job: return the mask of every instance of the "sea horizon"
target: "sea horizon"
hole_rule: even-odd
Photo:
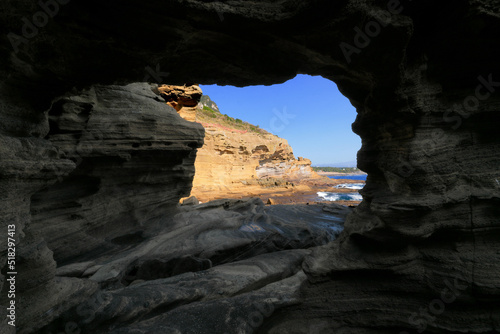
[[[347,174],[343,175],[327,175],[328,178],[333,179],[341,179],[356,180],[365,181],[366,183],[367,175],[368,174]]]

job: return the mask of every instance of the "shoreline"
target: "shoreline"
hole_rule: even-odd
[[[367,175],[367,173],[348,173],[330,172],[315,172],[319,175],[324,176],[354,176],[363,175]]]
[[[328,201],[320,199],[316,193],[320,192],[351,193],[358,191],[350,189],[335,188],[336,185],[348,183],[365,183],[365,180],[337,179],[325,178],[313,179],[305,179],[293,182],[294,185],[274,187],[267,188],[255,185],[240,185],[230,188],[225,188],[210,187],[206,189],[200,189],[190,194],[205,203],[213,200],[230,198],[235,199],[241,199],[251,197],[255,197],[259,198],[265,203],[280,205],[326,203],[333,203],[350,206],[356,206],[362,201]]]

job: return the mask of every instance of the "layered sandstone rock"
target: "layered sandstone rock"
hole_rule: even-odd
[[[297,299],[295,292],[303,278],[258,292],[263,300],[277,302],[274,312],[261,312],[262,321],[251,323],[241,315],[256,311],[246,308],[249,295],[237,295],[232,303],[192,304],[176,310],[168,305],[154,317],[137,323],[124,323],[137,332],[162,332],[166,322],[173,332],[191,331],[220,333],[214,313],[218,308],[240,320],[245,332],[278,333],[394,333],[426,330],[432,333],[492,333],[500,329],[500,247],[498,167],[500,163],[500,145],[496,127],[499,121],[500,66],[498,45],[500,27],[499,4],[493,0],[449,1],[268,1],[254,2],[179,0],[150,4],[139,1],[73,1],[51,7],[50,16],[35,2],[24,0],[4,0],[1,6],[0,75],[0,191],[0,227],[4,232],[11,223],[17,228],[19,314],[31,319],[18,322],[19,332],[30,333],[81,303],[94,301],[86,297],[98,289],[97,283],[81,278],[54,279],[56,266],[50,249],[41,237],[41,222],[32,227],[31,196],[63,179],[77,168],[46,136],[49,130],[48,112],[54,99],[73,89],[105,84],[166,80],[176,84],[189,83],[247,85],[280,83],[300,73],[323,76],[334,81],[357,109],[358,117],[353,129],[362,137],[363,146],[358,156],[359,166],[370,175],[363,193],[365,200],[347,220],[345,231],[339,240],[314,252],[303,266],[308,275]],[[6,310],[6,239],[1,238],[1,309]],[[86,175],[74,189],[87,194],[93,184]],[[114,306],[140,305],[124,297],[115,299]],[[200,319],[214,326],[191,328]],[[67,206],[67,214],[81,210],[79,205]],[[106,164],[110,175],[121,164]],[[3,332],[13,331],[3,316]],[[306,97],[298,97],[306,105],[315,104]],[[149,207],[149,203],[135,202],[130,205]],[[117,219],[123,211],[117,209],[111,215]],[[186,178],[178,184],[185,193]],[[77,125],[85,114],[70,121]],[[107,322],[123,324],[118,317]],[[98,240],[105,231],[95,230]],[[231,326],[228,330],[240,327],[231,321]],[[182,151],[183,158],[193,151]],[[271,291],[282,293],[284,300]]]
[[[70,263],[56,269],[57,278],[85,282],[97,283],[102,287],[86,299],[79,298],[80,303],[65,309],[58,308],[41,329],[38,323],[22,317],[24,328],[41,333],[58,332],[68,322],[74,322],[79,329],[86,333],[129,333],[139,329],[172,332],[193,332],[202,326],[217,328],[222,332],[232,332],[234,326],[247,327],[240,319],[241,303],[251,302],[244,307],[253,308],[253,304],[268,304],[271,313],[281,308],[298,302],[300,285],[306,278],[301,267],[304,257],[312,252],[308,248],[323,245],[336,239],[342,228],[342,222],[351,210],[332,204],[325,206],[277,206],[267,207],[258,199],[241,200],[221,200],[194,206],[185,206],[165,219],[163,227],[153,233],[143,233],[143,240],[115,245],[114,249],[96,254],[90,259],[75,259]],[[211,325],[200,322],[200,314],[209,321]],[[88,321],[88,309],[93,309],[92,321]],[[224,308],[236,313],[229,319]]]
[[[196,172],[194,182],[194,192],[197,188],[204,187],[229,187],[234,183],[244,180],[248,180],[255,179],[259,177],[257,170],[261,167],[261,162],[272,157],[276,164],[284,162],[291,164],[295,160],[291,148],[286,141],[271,134],[259,134],[235,130],[228,128],[225,129],[214,124],[209,124],[205,123],[206,136],[204,145],[199,151],[199,158],[195,163]],[[279,176],[285,176],[284,172]]]
[[[286,186],[291,182],[320,177],[311,169],[311,161],[300,157],[296,160],[292,148],[286,140],[260,129],[250,124],[246,127],[237,127],[238,123],[224,122],[225,118],[220,112],[217,104],[207,96],[201,101],[201,90],[197,85],[185,86],[178,86],[162,85],[158,90],[167,101],[181,101],[176,105],[176,109],[182,117],[189,121],[197,121],[205,127],[205,139],[203,147],[198,150],[195,166],[196,171],[191,194],[204,201],[228,197],[239,197],[246,193],[268,192],[267,184],[282,184]],[[203,107],[208,107],[213,118],[203,115]]]
[[[81,303],[98,287],[88,281],[54,277],[56,262],[58,266],[95,257],[141,240],[148,230],[154,229],[168,212],[174,208],[180,197],[190,193],[197,147],[202,146],[204,131],[200,125],[185,121],[157,95],[149,84],[133,84],[126,86],[96,86],[83,92],[63,96],[53,103],[47,114],[50,129],[43,140],[29,144],[27,140],[19,141],[18,149],[34,150],[30,160],[45,152],[46,158],[31,162],[17,158],[2,159],[2,172],[9,171],[11,181],[30,172],[39,190],[26,199],[30,212],[29,219],[17,214],[17,269],[22,274],[16,285],[27,303],[18,303],[19,322],[27,324],[23,313],[31,318],[29,327],[33,330],[67,307]],[[4,191],[8,194],[20,187],[14,183]],[[42,315],[49,309],[55,310],[50,318]],[[6,206],[3,210],[14,210],[15,206]],[[53,180],[44,180],[47,175],[53,175]],[[47,148],[37,152],[37,146]],[[41,291],[54,291],[47,295]],[[9,223],[16,223],[13,218]]]
[[[252,185],[258,185],[261,179],[272,178],[268,182],[274,183],[274,177],[291,181],[300,179],[317,177],[311,166],[311,161],[304,159],[296,160],[291,149],[286,140],[271,134],[263,134],[252,132],[241,133],[237,130],[221,128],[214,124],[208,124],[204,123],[206,134],[204,146],[199,151],[195,165],[196,173],[193,182],[192,194],[201,198],[207,198],[207,195],[216,196],[220,198],[235,193],[249,191],[248,187]]]
[[[196,108],[200,99],[202,95],[202,90],[198,86],[194,85],[175,86],[173,85],[161,85],[158,89],[158,91],[162,97],[166,100],[169,105],[178,111],[181,116],[186,120],[193,122],[196,121]]]
[[[132,84],[127,86],[96,86],[78,95],[64,96],[56,102],[48,112],[50,131],[46,137],[64,157],[75,163],[75,167],[69,175],[61,174],[57,183],[34,194],[31,199],[32,228],[39,231],[54,254],[54,258],[60,265],[71,259],[109,250],[121,243],[129,236],[132,240],[146,229],[147,224],[165,215],[175,204],[179,197],[189,193],[194,172],[193,163],[196,156],[196,148],[202,145],[204,130],[197,124],[184,121],[153,92],[154,87],[147,84]]]

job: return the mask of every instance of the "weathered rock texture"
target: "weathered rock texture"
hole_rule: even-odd
[[[218,106],[208,98],[205,104],[200,102],[201,90],[197,85],[185,86],[162,85],[158,89],[162,97],[175,107],[184,119],[201,123],[205,129],[205,138],[203,147],[198,150],[195,166],[196,171],[191,194],[204,201],[237,196],[247,193],[269,192],[268,185],[274,185],[277,181],[292,190],[291,182],[320,177],[311,169],[311,161],[300,157],[296,160],[292,148],[286,140],[262,130],[249,131],[239,129],[230,125],[224,126],[204,116],[201,110],[206,103],[210,104],[210,109],[220,112]]]
[[[281,83],[300,72],[332,79],[357,109],[358,117],[353,128],[364,140],[358,156],[359,167],[369,174],[363,202],[348,219],[343,237],[311,255],[303,266],[309,278],[302,288],[297,306],[277,299],[278,310],[240,332],[283,333],[391,333],[424,329],[432,333],[491,332],[500,331],[500,263],[499,188],[500,141],[496,127],[500,119],[500,52],[497,47],[500,28],[500,6],[497,0],[389,1],[338,0],[282,1],[137,1],[75,1],[51,7],[52,15],[42,18],[39,3],[25,0],[4,0],[0,12],[0,75],[0,201],[1,230],[14,223],[17,229],[18,313],[32,320],[19,319],[20,332],[29,332],[82,302],[97,287],[95,282],[79,279],[54,279],[55,263],[38,227],[32,225],[31,198],[39,191],[56,183],[61,174],[66,185],[76,164],[63,156],[57,145],[45,137],[50,132],[48,111],[54,99],[75,87],[79,89],[92,85],[164,80],[179,85],[187,82],[245,85]],[[182,323],[216,319],[191,306],[131,325],[140,332],[162,332],[162,326],[168,326],[181,333]],[[93,178],[75,187],[83,193],[93,193]],[[238,312],[214,304],[212,310],[219,309],[238,318]],[[197,332],[221,332],[214,326],[196,328]],[[0,245],[2,267],[6,257],[4,237]],[[3,284],[1,309],[5,309],[6,284]],[[245,298],[230,305],[245,305]],[[105,166],[96,165],[98,176]],[[300,97],[306,107],[312,102]]]
[[[194,85],[175,86],[169,85],[161,85],[158,89],[158,91],[161,95],[167,102],[171,106],[176,109],[183,118],[187,120],[192,122],[196,121],[196,108],[202,95],[202,90],[198,86]]]
[[[86,333],[131,333],[139,328],[148,332],[200,332],[199,328],[210,328],[215,332],[231,332],[233,326],[245,327],[240,318],[245,309],[264,304],[270,313],[278,309],[298,302],[300,285],[305,279],[301,265],[305,256],[311,253],[307,248],[323,245],[334,240],[342,229],[342,222],[350,210],[333,204],[326,206],[278,206],[266,207],[260,199],[220,200],[194,206],[184,206],[177,213],[165,217],[164,227],[140,242],[119,245],[111,251],[95,255],[90,261],[74,261],[70,264],[58,268],[55,274],[59,277],[76,277],[83,281],[96,282],[107,289],[98,291],[88,299],[89,306],[76,305],[66,310],[56,310],[57,316],[38,332],[45,333],[60,331],[66,322],[73,322]],[[94,308],[96,314],[89,314],[88,309]],[[206,319],[207,323],[201,322],[200,313]]]
[[[44,139],[53,146],[40,152],[53,160],[60,160],[59,165],[9,159],[2,159],[3,171],[8,171],[11,182],[35,166],[41,170],[32,176],[39,184],[39,190],[31,195],[31,202],[27,201],[31,218],[23,221],[21,216],[17,216],[18,240],[17,269],[20,274],[17,283],[18,292],[26,302],[17,304],[20,324],[32,316],[30,328],[35,329],[48,319],[43,314],[50,309],[60,310],[70,305],[79,305],[96,287],[92,282],[54,278],[54,267],[77,261],[94,258],[99,254],[107,253],[142,240],[144,234],[162,224],[166,214],[174,208],[180,197],[188,195],[194,173],[194,163],[197,148],[203,144],[204,128],[198,124],[185,121],[154,92],[151,84],[132,84],[127,86],[96,86],[76,95],[69,94],[56,100],[46,114],[50,128]],[[43,186],[40,180],[50,172],[54,178]],[[45,294],[40,291],[54,291],[60,289],[62,294],[51,293]],[[21,139],[20,143],[29,146],[36,146]],[[64,294],[74,297],[62,301]],[[24,226],[26,235],[21,237]],[[8,145],[1,148],[8,151]],[[6,189],[8,195],[13,189]]]
[[[193,184],[192,194],[196,196],[199,193],[214,191],[224,193],[228,192],[258,179],[271,177],[292,180],[296,180],[302,177],[310,178],[315,176],[310,160],[303,159],[299,161],[294,157],[292,149],[286,140],[271,134],[261,134],[253,132],[240,133],[240,131],[219,127],[215,124],[208,124],[204,124],[206,133],[204,145],[199,151],[195,166],[196,172]]]
[[[75,162],[75,169],[67,175],[61,174],[57,183],[34,194],[31,198],[31,226],[43,236],[59,265],[75,257],[90,256],[110,250],[121,244],[135,241],[150,223],[162,219],[175,205],[179,198],[189,193],[194,172],[193,164],[196,156],[196,148],[202,146],[204,130],[199,124],[184,121],[153,92],[154,87],[148,84],[132,84],[127,86],[96,86],[77,96],[66,95],[54,103],[48,113],[50,131],[45,138],[51,142],[63,157]]]

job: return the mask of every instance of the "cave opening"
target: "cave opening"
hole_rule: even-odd
[[[16,226],[18,331],[24,333],[79,332],[104,333],[167,332],[231,333],[235,331],[265,333],[373,333],[426,331],[438,333],[493,332],[499,329],[500,251],[498,219],[500,148],[497,132],[499,97],[499,50],[498,45],[499,11],[495,1],[260,1],[154,1],[148,4],[133,0],[123,3],[43,1],[40,8],[30,2],[8,0],[0,15],[8,36],[0,43],[3,57],[0,113],[2,216],[3,226]],[[314,217],[329,210],[337,214],[341,207],[266,205],[261,201],[233,199],[178,207],[179,198],[190,194],[197,151],[206,135],[202,126],[183,120],[144,84],[104,87],[99,85],[124,85],[170,74],[165,82],[180,84],[188,82],[231,84],[238,86],[283,82],[301,72],[332,78],[358,111],[354,129],[364,139],[357,166],[371,175],[363,191],[364,201],[354,211],[344,210],[345,230],[337,240],[319,248],[339,234]],[[266,176],[277,170],[268,164],[283,157],[262,143],[253,150],[239,143],[233,147],[220,146],[213,164],[220,164],[225,156],[264,155],[257,167]],[[52,100],[73,87],[81,87],[99,86],[92,96],[78,96],[78,103],[65,115],[44,112]],[[168,218],[161,222],[161,229],[145,236],[144,226],[156,213]],[[0,275],[2,308],[8,305],[5,260]],[[270,180],[261,185],[273,190],[297,185]],[[315,106],[317,101],[301,93],[294,96],[298,104]],[[11,46],[13,34],[25,33],[29,25],[33,33]],[[95,168],[77,169],[80,158],[95,163]],[[35,29],[32,18],[45,18],[47,22]],[[75,126],[88,126],[88,133],[80,137]],[[87,111],[88,102],[95,102],[104,108]],[[162,204],[178,209],[173,215]],[[271,107],[283,112],[283,103]],[[72,257],[87,252],[89,258]],[[32,197],[40,203],[28,205]]]
[[[163,97],[185,119],[201,123],[206,130],[204,146],[198,150],[195,166],[196,171],[191,194],[203,202],[221,198],[239,198],[256,195],[265,201],[276,204],[287,204],[329,201],[357,205],[362,198],[358,191],[364,186],[367,175],[357,168],[356,156],[361,144],[360,137],[353,133],[351,124],[356,120],[356,111],[350,102],[338,89],[334,82],[323,77],[300,74],[281,84],[238,87],[226,85],[200,85],[197,89],[175,86],[159,87]],[[346,184],[334,184],[322,182],[321,178],[337,180],[348,180]],[[189,98],[200,101],[195,109]]]
[[[314,166],[327,166],[332,165],[354,167],[356,160],[356,154],[362,144],[360,138],[352,132],[351,125],[356,119],[356,111],[349,101],[338,89],[336,84],[332,81],[319,76],[313,76],[300,74],[283,83],[266,86],[259,85],[242,87],[210,85],[200,85],[204,95],[209,97],[222,112],[235,119],[240,119],[263,129],[287,140],[294,149],[295,155],[305,157],[311,160]]]

